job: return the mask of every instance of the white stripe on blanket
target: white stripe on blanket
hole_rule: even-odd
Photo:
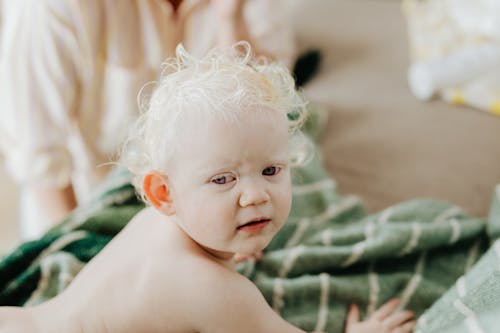
[[[436,223],[440,223],[452,217],[455,217],[460,214],[463,214],[463,210],[460,207],[456,206],[452,206],[439,215],[434,221]]]
[[[325,211],[318,215],[313,218],[313,224],[321,224],[335,217],[349,209],[359,205],[359,198],[354,196],[348,196],[343,200],[339,203],[336,203],[329,206]]]
[[[464,273],[470,272],[469,271],[473,265],[477,260],[479,253],[480,245],[482,241],[483,240],[479,239],[478,240],[477,239],[471,248],[470,248],[466,262],[464,269]]]
[[[458,294],[460,298],[464,298],[466,295],[466,289],[465,278],[462,276],[457,280],[456,285]]]
[[[465,323],[469,331],[469,332],[474,333],[485,333],[484,332],[481,328],[478,323],[474,312],[463,303],[460,300],[456,299],[453,304],[456,309],[463,315],[466,317]]]
[[[311,223],[311,220],[308,218],[302,218],[299,222],[294,232],[285,245],[284,248],[289,248],[294,246],[298,244],[302,238],[302,237],[307,229]]]
[[[329,275],[325,273],[321,273],[319,276],[321,289],[320,296],[318,315],[318,319],[316,324],[315,331],[324,331],[327,323],[328,315],[328,306],[329,284]]]
[[[421,254],[416,265],[415,273],[414,274],[405,288],[402,293],[400,303],[397,310],[405,309],[407,305],[415,292],[422,279],[422,275],[424,268],[426,260],[426,252]]]
[[[421,225],[417,223],[412,223],[411,226],[411,235],[410,239],[407,244],[404,248],[399,254],[399,256],[403,256],[409,253],[418,245],[420,237],[422,232]]]
[[[366,225],[364,230],[365,236],[366,239],[354,245],[352,252],[350,256],[341,266],[344,267],[351,265],[360,259],[364,252],[367,246],[369,241],[373,238],[375,227],[374,223],[370,220]]]
[[[378,221],[379,221],[380,224],[384,224],[387,223],[392,214],[393,214],[394,210],[392,207],[388,207],[390,208],[385,209],[379,217]]]
[[[380,288],[378,281],[378,276],[374,271],[375,262],[371,262],[369,268],[368,277],[370,294],[369,295],[369,302],[367,308],[367,312],[368,316],[371,316],[375,311],[377,307],[378,303]]]
[[[85,231],[80,230],[78,231],[71,232],[60,237],[56,240],[48,247],[40,253],[36,259],[33,264],[37,263],[47,256],[55,252],[59,251],[63,248],[70,244],[86,237],[89,234]]]
[[[280,311],[284,304],[283,299],[284,291],[283,284],[283,280],[279,278],[275,278],[277,279],[274,279],[273,294],[272,309],[278,314],[280,314]]]
[[[450,219],[450,225],[452,229],[452,233],[449,242],[449,244],[452,244],[456,242],[459,238],[461,233],[461,229],[460,225],[456,219],[452,219],[451,221]]]
[[[291,270],[296,260],[301,253],[304,252],[305,248],[303,245],[294,248],[290,250],[290,252],[286,259],[284,261],[279,273],[279,277],[281,278],[285,278]]]

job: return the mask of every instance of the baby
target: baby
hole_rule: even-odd
[[[51,300],[38,306],[23,309],[11,307],[0,309],[0,332],[92,332],[251,333],[297,333],[303,331],[291,325],[274,312],[254,284],[234,270],[234,258],[261,252],[285,223],[291,208],[291,167],[305,154],[290,143],[301,142],[298,128],[304,117],[304,105],[294,87],[294,81],[284,66],[252,58],[249,44],[239,43],[230,50],[222,51],[214,50],[202,59],[194,59],[180,46],[177,50],[177,57],[167,62],[162,79],[157,84],[144,113],[134,126],[123,150],[122,161],[134,173],[136,188],[150,205],[135,216],[124,229],[80,273],[65,291]],[[411,311],[395,311],[399,301],[392,300],[380,308],[367,321],[360,321],[358,307],[352,306],[346,320],[346,333],[378,332],[411,332],[415,323]]]

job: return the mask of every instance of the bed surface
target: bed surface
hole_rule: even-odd
[[[418,101],[410,92],[407,85],[406,74],[409,61],[406,25],[399,1],[295,0],[293,15],[300,49],[319,47],[323,54],[323,62],[319,75],[305,87],[305,93],[312,101],[325,105],[329,112],[329,121],[321,142],[327,169],[337,182],[341,193],[360,195],[369,211],[375,211],[400,201],[418,197],[430,197],[445,200],[459,205],[472,215],[485,216],[490,205],[495,184],[500,183],[500,118],[466,107],[453,106],[439,100],[426,103]]]

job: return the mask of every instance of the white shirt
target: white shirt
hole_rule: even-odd
[[[206,0],[185,0],[175,16],[169,2],[165,0],[17,0],[4,4],[0,61],[0,146],[5,154],[8,170],[18,182],[65,186],[72,180],[77,183],[76,189],[80,196],[102,178],[107,170],[95,167],[112,159],[124,137],[128,126],[138,113],[137,96],[144,84],[157,78],[163,60],[174,55],[175,46],[180,42],[193,54],[200,55],[214,45],[217,30],[215,14]],[[294,42],[292,32],[280,0],[248,0],[245,6],[244,15],[249,33],[257,48],[278,59],[289,63],[294,55]]]

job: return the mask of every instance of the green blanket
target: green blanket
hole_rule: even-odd
[[[434,200],[414,200],[390,207],[377,214],[366,215],[359,199],[352,196],[340,196],[336,191],[334,181],[327,176],[317,155],[312,162],[294,172],[293,208],[288,222],[271,243],[261,261],[257,263],[250,261],[239,266],[239,271],[254,281],[273,309],[290,322],[308,331],[342,332],[347,307],[352,303],[357,303],[365,316],[394,296],[402,297],[402,306],[416,311],[421,316],[417,332],[493,332],[494,314],[500,314],[500,243],[492,241],[500,235],[500,186],[494,198],[488,221],[469,217],[457,206]],[[61,292],[84,265],[106,245],[109,241],[143,206],[136,198],[127,173],[117,169],[102,185],[91,202],[79,208],[66,220],[37,241],[23,244],[0,261],[0,305],[33,305],[48,299]]]

